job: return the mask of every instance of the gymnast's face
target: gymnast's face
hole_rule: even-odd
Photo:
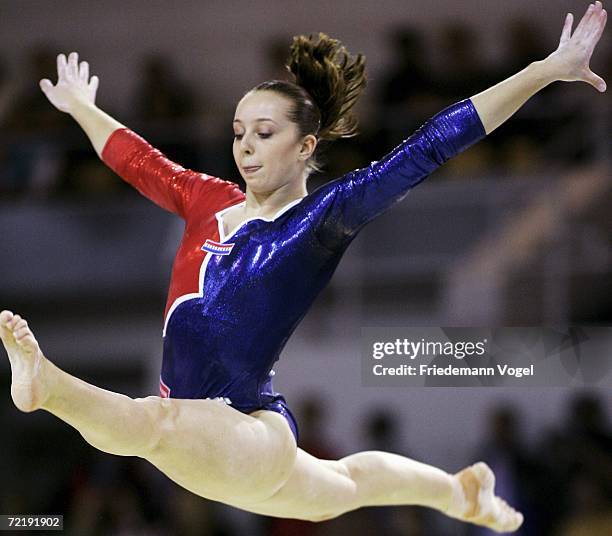
[[[297,125],[289,119],[288,113],[292,104],[289,99],[273,91],[261,90],[247,93],[241,100],[236,109],[233,125],[234,132],[233,155],[237,166],[249,189],[255,193],[272,193],[280,188],[294,186],[305,179],[305,164],[313,152],[316,145],[316,138],[311,135],[300,137]],[[258,169],[247,169],[251,166],[258,166]]]

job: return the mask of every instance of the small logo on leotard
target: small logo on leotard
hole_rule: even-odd
[[[201,248],[204,251],[212,253],[218,255],[229,255],[234,245],[234,243],[225,244],[216,242],[209,239],[207,239],[205,243]]]

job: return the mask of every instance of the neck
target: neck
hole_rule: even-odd
[[[307,195],[306,182],[303,181],[298,184],[288,184],[277,189],[271,192],[252,192],[247,185],[246,196],[246,203],[244,209],[246,217],[259,216],[271,216],[288,204]]]

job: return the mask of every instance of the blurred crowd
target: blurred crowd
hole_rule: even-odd
[[[423,30],[415,27],[397,27],[387,34],[388,70],[370,82],[368,112],[362,123],[361,136],[335,143],[327,149],[327,168],[310,182],[320,183],[380,158],[434,114],[453,102],[473,95],[519,71],[532,62],[545,58],[551,51],[542,41],[543,32],[533,20],[513,19],[501,32],[503,53],[497,65],[485,65],[480,54],[482,36],[469,26],[459,22],[447,22],[436,31],[435,52],[441,61],[434,61],[432,47]],[[30,52],[21,72],[11,72],[0,62],[0,196],[46,198],[71,195],[124,195],[128,190],[98,159],[75,122],[49,104],[37,84],[43,78],[56,79],[56,49],[41,45]],[[552,84],[531,99],[512,120],[468,152],[448,163],[438,175],[445,176],[474,176],[527,173],[582,164],[597,156],[601,131],[595,130],[583,103],[568,98],[567,90],[560,84]],[[241,182],[232,160],[230,129],[215,143],[198,138],[198,129],[184,127],[198,121],[200,114],[213,114],[200,90],[189,86],[164,54],[157,52],[142,58],[136,71],[139,80],[131,100],[128,116],[121,115],[121,121],[140,133],[182,165]],[[271,40],[265,48],[266,78],[289,78],[283,67],[291,37],[283,36]],[[595,62],[609,70],[598,74],[609,78],[610,63],[600,50]],[[598,106],[610,96],[606,95],[596,102]]]
[[[468,536],[492,536],[494,532],[448,520],[434,511],[418,507],[385,507],[363,508],[329,521],[318,523],[258,516],[200,498],[180,488],[143,460],[100,453],[86,444],[76,432],[57,421],[55,434],[44,428],[18,431],[20,444],[32,446],[18,450],[16,469],[24,478],[5,487],[0,500],[2,512],[43,512],[64,514],[66,535],[161,536],[346,536],[441,536],[462,534]],[[482,437],[474,438],[475,446],[467,463],[482,459],[493,468],[497,478],[496,491],[525,514],[525,522],[517,536],[606,536],[612,533],[612,430],[601,399],[592,393],[582,391],[568,400],[565,414],[556,426],[542,431],[531,441],[526,438],[523,416],[511,405],[505,404],[490,408]],[[300,425],[300,447],[321,458],[336,459],[351,453],[328,439],[330,407],[325,395],[311,393],[297,407]],[[362,418],[362,447],[367,450],[385,450],[413,457],[409,433],[397,425],[397,417],[389,407],[377,407]],[[38,440],[44,440],[46,447],[40,450]]]
[[[63,513],[67,535],[329,536],[344,535],[406,536],[485,535],[494,533],[457,524],[446,533],[437,513],[414,507],[364,508],[323,524],[254,516],[198,497],[178,487],[142,459],[105,455],[88,446],[76,432],[59,422],[52,428],[36,425],[15,429],[4,460],[16,460],[11,472],[22,478],[11,478],[0,496],[0,511]],[[518,536],[600,536],[612,534],[612,430],[599,397],[585,392],[572,398],[558,427],[542,431],[534,441],[525,440],[523,416],[511,405],[491,409],[484,436],[467,461],[485,460],[497,474],[498,492],[525,513],[526,521]],[[357,138],[335,142],[325,152],[326,168],[311,180],[310,188],[379,158],[445,106],[484,90],[551,52],[542,42],[542,33],[533,20],[517,19],[509,22],[500,35],[504,44],[502,59],[493,67],[479,63],[480,34],[460,22],[446,23],[437,34],[437,63],[421,28],[399,27],[388,33],[389,68],[367,88],[373,101]],[[136,194],[100,162],[85,136],[73,119],[55,109],[39,89],[38,80],[48,78],[55,82],[57,50],[43,46],[31,51],[23,72],[11,72],[0,59],[0,199],[60,199],[78,196],[112,197]],[[600,148],[608,143],[585,111],[584,100],[568,99],[565,85],[553,83],[531,99],[511,121],[437,172],[439,179],[484,176],[526,174],[583,165],[601,156]],[[241,183],[231,155],[231,115],[226,133],[216,142],[200,140],[197,129],[188,128],[202,113],[213,114],[199,89],[190,86],[162,53],[152,53],[140,61],[140,75],[129,109],[131,115],[118,117],[178,163]],[[353,453],[325,438],[330,406],[320,394],[303,400],[298,412],[301,448],[319,457],[332,459]],[[386,407],[365,415],[362,425],[364,449],[389,451],[412,456],[409,434],[397,427],[395,416]],[[291,37],[270,40],[264,61],[270,78],[290,78],[282,68]],[[599,56],[592,69],[612,84],[612,57]],[[592,88],[584,88],[607,103],[611,92],[601,96]]]

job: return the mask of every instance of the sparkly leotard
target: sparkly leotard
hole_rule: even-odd
[[[245,196],[234,183],[185,169],[171,161],[130,130],[118,129],[110,137],[102,153],[103,160],[117,173],[156,204],[185,219],[185,231],[174,262],[163,327],[163,357],[160,385],[161,396],[194,399],[207,398],[218,399],[245,413],[266,409],[278,412],[286,418],[297,440],[297,426],[282,394],[275,392],[272,385],[273,367],[289,337],[316,297],[329,281],[344,251],[363,226],[405,196],[409,190],[446,161],[484,137],[485,130],[471,101],[466,99],[443,110],[379,161],[348,173],[282,208],[271,218],[250,218],[226,236],[222,219],[225,210],[245,202]]]

